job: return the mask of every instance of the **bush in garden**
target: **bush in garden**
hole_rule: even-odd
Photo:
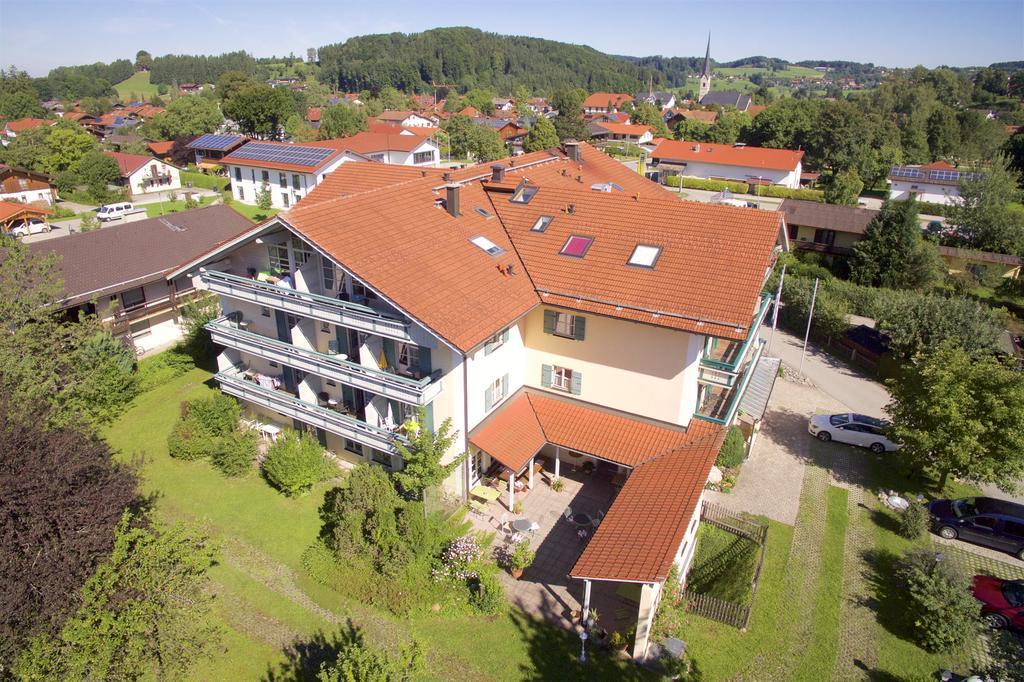
[[[716,465],[720,468],[731,468],[739,466],[743,461],[745,457],[745,443],[742,431],[738,426],[731,426],[720,450],[716,460]]]
[[[211,455],[212,462],[227,476],[234,477],[245,475],[250,471],[257,451],[257,434],[253,431],[236,430],[226,436],[222,436],[217,439],[215,448]]]
[[[455,539],[449,543],[441,555],[441,566],[434,569],[432,573],[435,580],[450,579],[461,581],[476,580],[479,576],[473,565],[481,558],[481,550],[475,536],[469,535]]]
[[[178,422],[174,427],[168,439],[168,448],[170,456],[178,459],[193,460],[209,457],[217,447],[217,438],[191,420],[187,419]]]
[[[899,521],[899,534],[909,539],[917,539],[923,536],[927,532],[929,524],[929,518],[927,510],[923,504],[912,504],[901,513]]]
[[[470,604],[481,613],[490,615],[500,613],[506,606],[505,594],[502,584],[493,571],[482,571],[476,581],[470,584]]]
[[[901,587],[900,594],[907,595],[906,613],[912,620],[913,637],[921,647],[930,652],[947,652],[969,644],[979,633],[980,604],[972,596],[970,576],[949,560],[930,549],[915,549],[906,554],[897,571],[896,577]]]
[[[289,430],[282,434],[269,449],[263,464],[263,473],[272,485],[288,496],[296,496],[305,492],[324,477],[327,471],[323,448],[313,437],[301,436],[297,432]]]
[[[221,436],[229,434],[236,429],[241,415],[241,409],[237,401],[228,395],[219,392],[207,398],[190,401],[186,405],[184,418],[195,423],[215,436]]]

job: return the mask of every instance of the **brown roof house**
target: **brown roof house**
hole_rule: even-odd
[[[761,288],[786,240],[784,216],[776,212],[682,201],[584,142],[454,170],[351,161],[338,168],[297,205],[167,274],[169,281],[192,274],[220,298],[224,315],[207,326],[223,351],[218,359],[220,390],[239,399],[249,418],[262,425],[308,426],[341,461],[402,468],[397,445],[409,432],[451,419],[459,435],[446,458],[472,453],[442,485],[470,505],[481,529],[521,505],[538,558],[512,597],[541,617],[572,626],[561,614],[567,603],[581,612],[614,598],[620,582],[629,582],[641,598],[621,611],[638,627],[633,655],[646,658],[654,605],[673,565],[684,581],[693,555],[705,484],[723,438],[763,357],[757,331],[770,303]],[[562,477],[580,494],[558,500],[546,481]],[[552,593],[564,602],[557,608],[544,608]]]
[[[70,317],[76,318],[79,311],[98,315],[116,337],[130,338],[140,356],[163,349],[181,339],[180,306],[198,293],[193,278],[184,275],[169,279],[164,276],[181,264],[243,233],[252,227],[251,222],[229,207],[221,205],[170,214],[165,216],[32,243],[28,246],[33,253],[54,253],[60,257],[59,269],[65,285],[61,305]]]
[[[50,177],[46,174],[10,166],[0,163],[0,201],[18,202],[46,206],[52,206],[56,200],[56,190],[50,181]]]
[[[788,230],[788,236],[792,247],[832,255],[849,255],[853,245],[862,238],[868,225],[878,214],[878,210],[792,199],[785,199],[778,209],[785,214]]]

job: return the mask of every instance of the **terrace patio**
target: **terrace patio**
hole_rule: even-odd
[[[495,483],[502,492],[501,498],[486,503],[486,512],[469,514],[478,531],[497,533],[496,544],[507,542],[515,532],[511,527],[512,522],[523,518],[535,522],[539,529],[521,534],[536,553],[536,559],[518,581],[506,572],[500,574],[510,602],[532,615],[569,629],[580,623],[572,620],[572,614],[582,609],[584,582],[569,577],[569,572],[592,537],[594,528],[582,526],[564,517],[567,506],[575,513],[583,512],[593,518],[607,512],[615,498],[623,478],[614,464],[599,461],[591,474],[585,473],[581,465],[586,459],[562,459],[560,475],[565,487],[559,492],[552,490],[550,483],[554,476],[554,463],[552,459],[537,457],[544,469],[534,477],[534,488],[516,492],[515,500],[522,503],[522,513],[517,515],[507,511],[507,486],[502,482]],[[593,583],[589,607],[597,611],[600,625],[610,632],[625,632],[636,625],[639,600],[639,585],[599,581]],[[578,532],[582,529],[588,534],[584,537]]]

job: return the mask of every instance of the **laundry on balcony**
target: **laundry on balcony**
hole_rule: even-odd
[[[257,383],[260,387],[275,390],[281,387],[282,383],[282,378],[278,376],[265,375],[251,370],[246,370],[243,375],[245,379]]]

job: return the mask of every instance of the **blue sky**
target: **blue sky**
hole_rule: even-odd
[[[1024,2],[1020,0],[823,0],[729,1],[680,0],[654,3],[617,0],[515,0],[508,2],[477,0],[406,1],[250,0],[242,3],[235,0],[135,0],[114,5],[64,0],[0,0],[0,65],[15,64],[35,75],[44,75],[51,67],[133,57],[139,48],[158,56],[167,53],[211,54],[242,49],[258,56],[304,54],[307,47],[339,42],[356,35],[385,32],[414,32],[438,26],[467,25],[494,32],[527,35],[589,45],[607,53],[639,55],[693,56],[703,54],[707,33],[712,32],[712,55],[721,62],[758,54],[798,61],[804,59],[843,59],[893,66],[984,65],[997,61],[1024,60]]]

